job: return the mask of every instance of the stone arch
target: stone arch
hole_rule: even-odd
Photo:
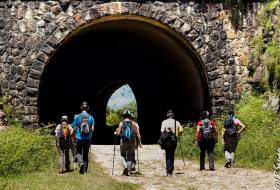
[[[54,31],[45,37],[45,41],[42,46],[38,51],[35,59],[31,67],[27,80],[27,90],[25,110],[27,110],[29,116],[27,120],[31,123],[35,123],[38,122],[38,105],[37,98],[39,91],[40,78],[51,57],[61,45],[77,33],[97,23],[103,22],[116,19],[132,19],[150,23],[174,35],[193,51],[198,61],[199,59],[201,64],[199,66],[209,88],[208,88],[212,98],[212,104],[215,99],[215,97],[222,97],[222,84],[219,69],[220,56],[227,56],[218,51],[218,46],[217,41],[220,41],[220,45],[225,46],[221,41],[227,37],[222,31],[220,36],[214,35],[211,36],[211,30],[222,30],[221,22],[213,22],[210,27],[207,27],[207,23],[203,25],[199,22],[195,21],[193,15],[194,10],[190,10],[183,14],[180,13],[180,8],[177,3],[170,4],[169,7],[165,7],[163,3],[153,4],[142,4],[131,2],[112,2],[98,5],[94,5],[74,14],[69,13],[62,24]],[[212,113],[219,113],[221,107],[212,105]],[[221,101],[219,98],[216,103],[224,103],[223,96]],[[212,25],[214,23],[217,25]]]

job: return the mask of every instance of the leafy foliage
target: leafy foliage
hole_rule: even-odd
[[[137,108],[136,101],[134,100],[130,102],[129,102],[119,109],[115,110],[109,107],[107,107],[106,114],[106,125],[110,127],[112,127],[118,125],[120,121],[122,121],[123,117],[122,119],[123,112],[126,110],[129,110],[131,112],[133,119],[137,120]]]
[[[250,60],[249,70],[255,71],[259,64],[264,64],[265,66],[266,76],[262,79],[264,80],[260,83],[260,87],[265,90],[273,89],[279,89],[280,85],[280,45],[279,47],[280,39],[280,11],[279,13],[280,4],[279,0],[271,0],[266,6],[262,7],[258,14],[259,29],[257,31],[255,36],[251,39],[251,43],[253,47],[251,55]]]
[[[51,156],[54,150],[53,150],[50,136],[45,136],[39,135],[25,129],[19,127],[11,126],[8,129],[0,131],[0,177],[10,177],[34,171],[40,170],[50,165],[51,160]]]
[[[269,170],[273,170],[273,164],[276,160],[276,155],[275,151],[280,145],[280,140],[279,138],[280,130],[279,126],[277,126],[275,118],[276,117],[276,113],[270,110],[264,109],[262,107],[266,98],[262,97],[248,94],[247,95],[243,95],[239,103],[236,107],[236,115],[242,122],[246,127],[245,131],[241,134],[241,138],[238,145],[236,153],[236,163],[237,167],[245,167],[260,168]],[[183,147],[184,155],[189,159],[193,159],[197,160],[199,157],[199,147],[194,143],[195,141],[196,123],[192,124],[189,124],[184,127],[184,132],[181,141]],[[215,160],[221,163],[225,162],[224,161],[224,157],[223,146],[221,142],[221,134],[223,123],[225,116],[220,117],[216,118],[219,132],[219,141],[215,148]],[[182,155],[177,147],[176,155],[179,157]]]

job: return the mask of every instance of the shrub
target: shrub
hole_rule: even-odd
[[[43,169],[51,164],[54,147],[49,136],[45,136],[39,135],[25,129],[18,127],[11,127],[8,129],[0,131],[0,177],[12,177],[21,174],[39,170]]]
[[[276,113],[270,110],[265,109],[261,108],[264,103],[265,99],[262,97],[251,95],[244,95],[237,106],[235,111],[237,116],[242,122],[246,127],[245,131],[241,134],[241,138],[238,145],[236,153],[236,166],[243,167],[249,167],[266,169],[271,170],[273,169],[273,164],[276,160],[276,155],[275,151],[280,145],[280,140],[279,135],[280,129],[276,122]],[[196,125],[192,124],[184,127],[184,131],[183,135],[181,139],[182,147],[185,157],[188,159],[198,160],[200,151],[198,146],[194,144],[195,140]],[[218,127],[219,133],[219,141],[215,148],[215,160],[223,164],[224,160],[223,146],[221,142],[221,135],[222,127],[225,116],[221,116],[216,119]],[[176,156],[181,157],[181,153],[177,147]]]

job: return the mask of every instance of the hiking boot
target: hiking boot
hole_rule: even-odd
[[[80,174],[84,174],[84,165],[81,165],[80,168],[79,172]]]
[[[227,161],[224,166],[227,168],[230,168],[231,166],[231,161]]]
[[[210,168],[210,171],[215,171],[215,169],[214,168]]]
[[[64,172],[61,168],[59,171],[59,174],[63,174]]]
[[[199,171],[205,170],[205,168],[200,168]]]
[[[135,172],[136,170],[134,166],[133,168],[132,166],[131,171]]]
[[[168,177],[172,177],[172,173],[169,173],[168,171],[167,175]]]
[[[123,172],[123,175],[128,176],[128,169],[126,167]]]

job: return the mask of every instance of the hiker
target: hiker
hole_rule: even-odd
[[[166,157],[166,168],[167,176],[171,176],[173,175],[174,165],[174,156],[177,144],[177,139],[181,134],[183,131],[183,129],[179,121],[176,121],[174,118],[174,114],[172,110],[168,110],[166,115],[167,117],[167,119],[162,122],[161,127],[161,133],[165,133],[164,132],[171,134],[169,135],[175,135],[175,137],[170,139],[170,141],[166,143],[169,144],[163,149],[165,149]]]
[[[222,132],[222,144],[224,144],[225,160],[226,160],[225,165],[226,169],[227,168],[233,167],[234,161],[234,155],[240,138],[240,134],[245,128],[244,124],[240,123],[242,122],[236,118],[234,114],[234,111],[229,111],[228,113],[228,117],[224,122],[224,126]]]
[[[75,132],[76,144],[76,160],[80,168],[80,169],[79,173],[82,174],[86,173],[88,169],[88,163],[89,149],[91,144],[92,134],[93,130],[94,132],[94,118],[88,112],[89,107],[87,102],[85,101],[83,103],[82,101],[81,109],[83,111],[79,114],[75,115],[74,120],[75,121],[71,124]]]
[[[61,119],[61,123],[57,125],[56,129],[55,130],[56,142],[57,148],[59,155],[59,162],[60,168],[59,173],[69,172],[70,170],[70,164],[69,151],[71,144],[71,136],[73,132],[73,129],[70,124],[66,123],[68,122],[68,117],[64,115]]]
[[[216,124],[213,119],[211,122],[209,119],[209,112],[207,111],[203,111],[202,114],[202,120],[198,121],[197,125],[196,138],[198,144],[200,149],[200,171],[205,170],[205,157],[206,151],[207,151],[209,163],[209,167],[210,171],[214,171],[215,170],[214,165],[214,148],[218,138],[218,133],[217,129]]]
[[[121,137],[120,142],[120,149],[122,160],[122,161],[124,168],[123,175],[127,176],[131,175],[132,163],[133,158],[132,155],[134,151],[135,153],[135,144],[137,140],[139,142],[139,146],[142,147],[141,138],[138,124],[134,121],[132,120],[132,116],[129,110],[125,110],[123,114],[123,121],[120,122],[118,127],[114,133],[114,135],[120,136]]]

